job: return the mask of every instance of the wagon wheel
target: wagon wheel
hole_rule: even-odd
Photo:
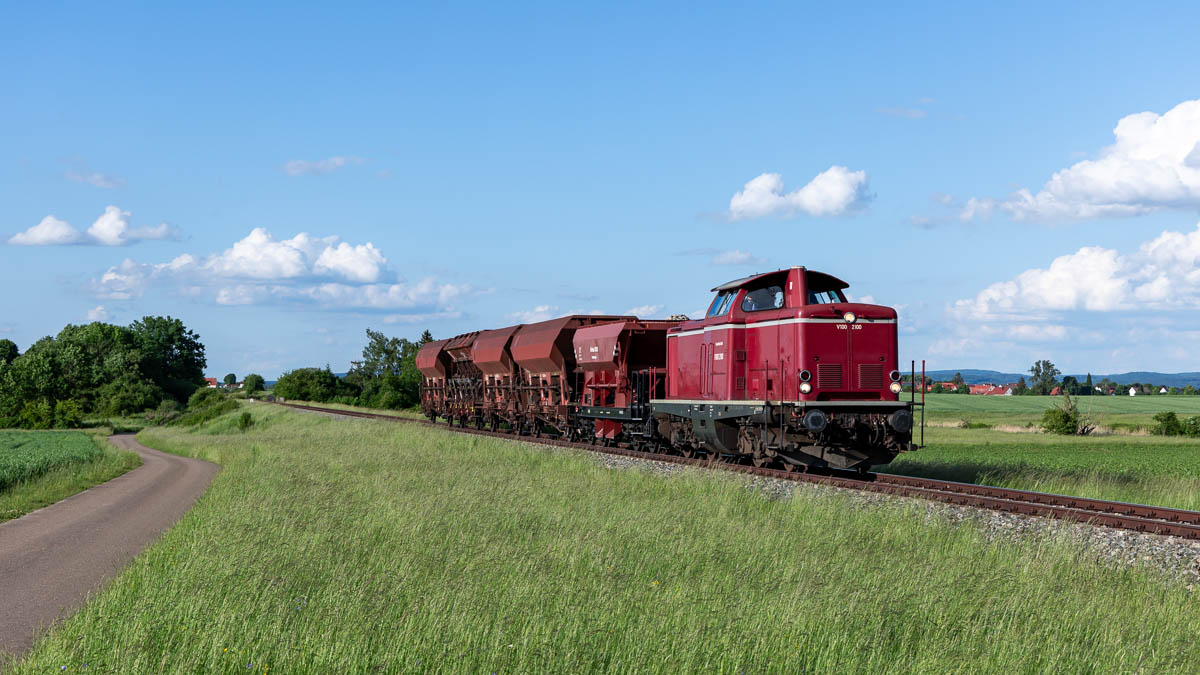
[[[476,430],[482,430],[484,426],[484,421],[482,417],[477,417],[475,425]]]
[[[497,431],[498,427],[498,420],[496,416],[491,416],[489,423],[489,430],[493,433]]]
[[[771,462],[771,458],[764,455],[754,455],[751,460],[754,467],[761,468],[767,465]]]
[[[786,461],[781,462],[783,471],[791,473],[799,471],[801,468],[800,466]]]
[[[697,450],[694,446],[690,445],[684,445],[680,447],[680,453],[683,457],[688,458],[695,458],[697,454]]]

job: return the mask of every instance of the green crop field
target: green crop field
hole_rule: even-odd
[[[21,481],[34,478],[58,467],[93,460],[101,454],[101,450],[87,435],[77,432],[38,432],[0,431],[0,491]]]
[[[992,425],[1012,425],[1021,426],[1038,423],[1044,411],[1059,401],[1062,397],[1036,396],[977,396],[954,394],[926,394],[927,419],[936,423],[961,421]],[[1156,412],[1174,411],[1181,417],[1200,415],[1200,396],[1147,395],[1134,397],[1124,396],[1090,396],[1073,398],[1080,410],[1090,415],[1099,424],[1120,429],[1148,425]]]
[[[137,454],[112,447],[103,437],[108,429],[88,433],[48,431],[0,431],[0,522],[19,517],[111,479],[139,466],[141,461]]]
[[[653,472],[612,470],[579,453],[379,421],[336,419],[254,404],[254,427],[238,432],[235,413],[196,428],[148,428],[141,440],[162,450],[214,460],[224,467],[191,512],[72,617],[43,637],[12,673],[103,671],[174,673],[215,672],[842,672],[1151,672],[1192,670],[1200,660],[1200,605],[1193,590],[1141,567],[1119,568],[1100,564],[1065,534],[994,543],[976,525],[929,518],[921,507],[865,506],[840,493],[804,491],[789,499],[769,499],[734,475],[687,471],[669,479]]]

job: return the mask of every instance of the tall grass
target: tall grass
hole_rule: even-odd
[[[165,450],[218,461],[225,467],[191,512],[76,615],[41,641],[14,673],[74,670],[169,673],[220,672],[784,672],[925,671],[1051,672],[1188,670],[1200,660],[1200,609],[1192,592],[1142,569],[1114,569],[1099,565],[1066,539],[1030,540],[1024,545],[989,544],[975,527],[928,520],[918,509],[860,507],[846,497],[825,494],[770,501],[729,477],[691,472],[670,480],[642,471],[613,471],[576,454],[381,422],[334,419],[254,405],[255,426],[240,433],[235,413],[199,428],[162,427],[143,431],[142,441]]]
[[[990,430],[934,428],[926,430],[928,447],[914,453],[902,454],[890,464],[877,469],[887,472],[1156,505],[1200,511],[1200,442],[1185,437],[1118,436],[1079,437],[1007,432]]]

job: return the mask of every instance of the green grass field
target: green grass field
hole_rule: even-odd
[[[1037,396],[978,396],[951,394],[926,394],[926,418],[934,423],[967,422],[986,425],[1003,425],[1024,426],[1039,424],[1043,412],[1061,397]],[[1151,425],[1154,413],[1174,410],[1181,417],[1200,415],[1200,396],[1147,395],[1134,397],[1124,396],[1096,396],[1078,397],[1074,399],[1080,410],[1088,414],[1102,426],[1124,430]]]
[[[118,476],[140,465],[141,459],[134,453],[119,450],[111,446],[101,435],[76,432],[58,432],[0,431],[0,522],[19,517]]]
[[[580,454],[375,421],[334,419],[254,403],[255,426],[239,433],[233,414],[196,429],[150,428],[141,440],[160,449],[217,461],[224,467],[193,510],[72,618],[46,636],[12,672],[104,671],[174,673],[215,672],[812,672],[1063,672],[1190,671],[1200,660],[1200,606],[1193,591],[1146,570],[1105,567],[1066,538],[990,544],[976,526],[929,520],[919,508],[859,507],[843,495],[805,493],[791,500],[770,500],[728,475],[693,472],[669,479],[648,472],[611,470]]]

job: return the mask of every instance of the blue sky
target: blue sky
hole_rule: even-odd
[[[146,314],[172,314],[201,334],[213,374],[280,371],[313,364],[341,370],[361,351],[367,326],[411,338],[427,327],[438,337],[569,312],[697,313],[708,303],[710,286],[757,271],[802,264],[846,279],[852,295],[900,308],[903,359],[927,359],[930,366],[1021,370],[1046,357],[1068,371],[1197,370],[1200,341],[1200,64],[1193,49],[1200,8],[1183,2],[1141,6],[1012,4],[997,8],[682,4],[585,6],[487,3],[413,7],[238,6],[83,5],[7,7],[0,47],[0,199],[0,261],[7,291],[0,298],[0,333],[21,345],[93,317],[124,324]]]

